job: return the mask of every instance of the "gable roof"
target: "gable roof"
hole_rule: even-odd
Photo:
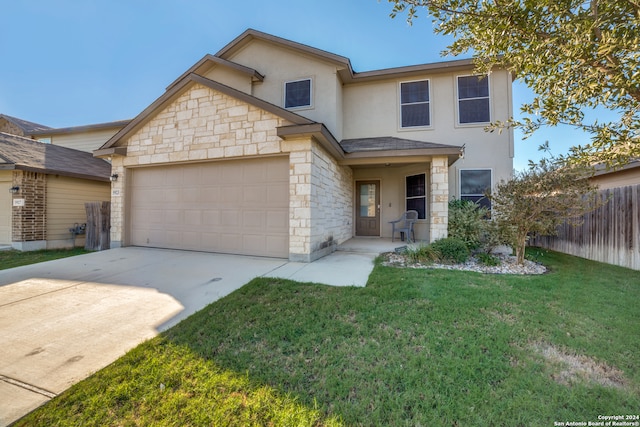
[[[473,59],[460,59],[430,63],[361,72],[354,71],[349,58],[306,45],[252,29],[248,29],[216,53],[214,57],[229,59],[237,52],[253,40],[261,40],[281,45],[335,64],[339,68],[338,73],[344,83],[361,82],[399,77],[409,77],[427,72],[442,72],[472,70],[476,67]]]
[[[248,29],[233,40],[215,54],[216,57],[228,59],[235,53],[255,39],[266,41],[290,48],[310,55],[315,56],[327,61],[332,62],[339,66],[352,69],[349,58],[329,52],[313,47],[252,29]]]
[[[200,60],[185,72],[167,87],[168,90],[178,83],[189,74],[193,73],[201,75],[205,73],[217,64],[240,72],[250,77],[254,81],[264,81],[264,76],[254,69],[222,58],[207,54]]]
[[[34,133],[42,130],[51,129],[50,127],[36,123],[24,120],[3,114],[0,114],[0,118],[4,119],[10,122],[21,129],[26,135]]]
[[[101,181],[108,181],[111,174],[111,165],[104,160],[95,158],[89,153],[64,147],[39,142],[31,139],[5,133],[0,133],[0,170],[20,170],[51,174]]]
[[[316,122],[292,112],[243,92],[204,77],[191,73],[175,84],[135,118],[131,122],[112,137],[99,149],[94,151],[94,156],[119,155],[126,155],[126,147],[116,147],[117,143],[132,134],[153,117],[156,112],[172,101],[194,84],[199,84],[255,106],[261,108],[293,123],[298,125],[311,124]]]

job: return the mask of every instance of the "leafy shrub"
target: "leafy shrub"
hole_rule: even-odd
[[[438,240],[431,244],[431,247],[440,254],[440,259],[442,262],[459,263],[463,263],[467,261],[470,255],[470,251],[463,240],[453,237],[450,237]]]
[[[500,259],[497,257],[488,253],[482,252],[481,252],[476,255],[476,257],[479,263],[484,265],[487,266],[496,266],[500,265]]]
[[[405,255],[409,261],[415,263],[419,262],[426,263],[430,263],[438,261],[440,258],[440,253],[430,245],[418,245],[420,246],[410,247],[412,246],[407,247],[405,251]]]
[[[448,205],[448,236],[462,240],[470,251],[479,248],[486,233],[487,218],[489,217],[489,210],[469,200],[451,200]]]

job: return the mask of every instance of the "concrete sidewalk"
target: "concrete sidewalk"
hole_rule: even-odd
[[[376,253],[360,252],[337,252],[312,263],[294,263],[287,260],[194,252],[127,247],[0,271],[0,426],[5,426],[54,397],[72,385],[106,366],[143,341],[170,327],[214,301],[227,295],[256,277],[278,277],[305,282],[309,281],[336,286],[364,286],[372,269]]]

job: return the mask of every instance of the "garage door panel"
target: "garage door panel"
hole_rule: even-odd
[[[223,210],[221,213],[221,227],[239,227],[241,222],[241,218],[239,212],[235,211],[227,210]]]
[[[251,211],[247,210],[243,210],[243,220],[242,225],[247,228],[255,228],[259,229],[264,230],[266,223],[266,218],[267,212],[255,210]]]
[[[221,213],[217,210],[207,210],[203,212],[203,226],[217,226],[221,225],[220,214]]]
[[[265,186],[264,184],[260,186],[249,185],[244,187],[242,193],[242,200],[244,204],[249,205],[254,205],[258,204],[258,203],[262,205],[268,202],[267,193],[265,190]]]
[[[188,210],[184,212],[184,223],[188,228],[192,228],[189,226],[202,226],[202,212],[199,210]]]
[[[283,206],[284,204],[288,204],[289,195],[288,182],[285,188],[281,185],[271,185],[267,186],[266,191],[267,204],[271,206]]]
[[[183,212],[179,210],[172,209],[168,209],[163,212],[161,224],[165,225],[169,227],[175,227],[183,222]]]
[[[288,235],[288,220],[287,216],[288,212],[281,211],[267,211],[265,217],[265,227],[272,230],[277,230],[282,233],[282,232],[286,232]]]
[[[277,158],[259,159],[144,168],[131,170],[129,220],[129,244],[136,245],[268,256],[288,257],[288,241],[289,167],[287,157]]]

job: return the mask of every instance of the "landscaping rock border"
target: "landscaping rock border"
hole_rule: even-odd
[[[487,274],[504,274],[527,275],[537,275],[547,273],[546,267],[538,263],[526,259],[524,265],[517,264],[515,256],[505,255],[496,255],[500,261],[500,265],[496,266],[487,266],[480,263],[475,257],[471,257],[468,261],[463,264],[412,263],[407,260],[406,256],[398,252],[390,252],[381,254],[384,258],[383,265],[387,266],[413,268],[471,271]]]

